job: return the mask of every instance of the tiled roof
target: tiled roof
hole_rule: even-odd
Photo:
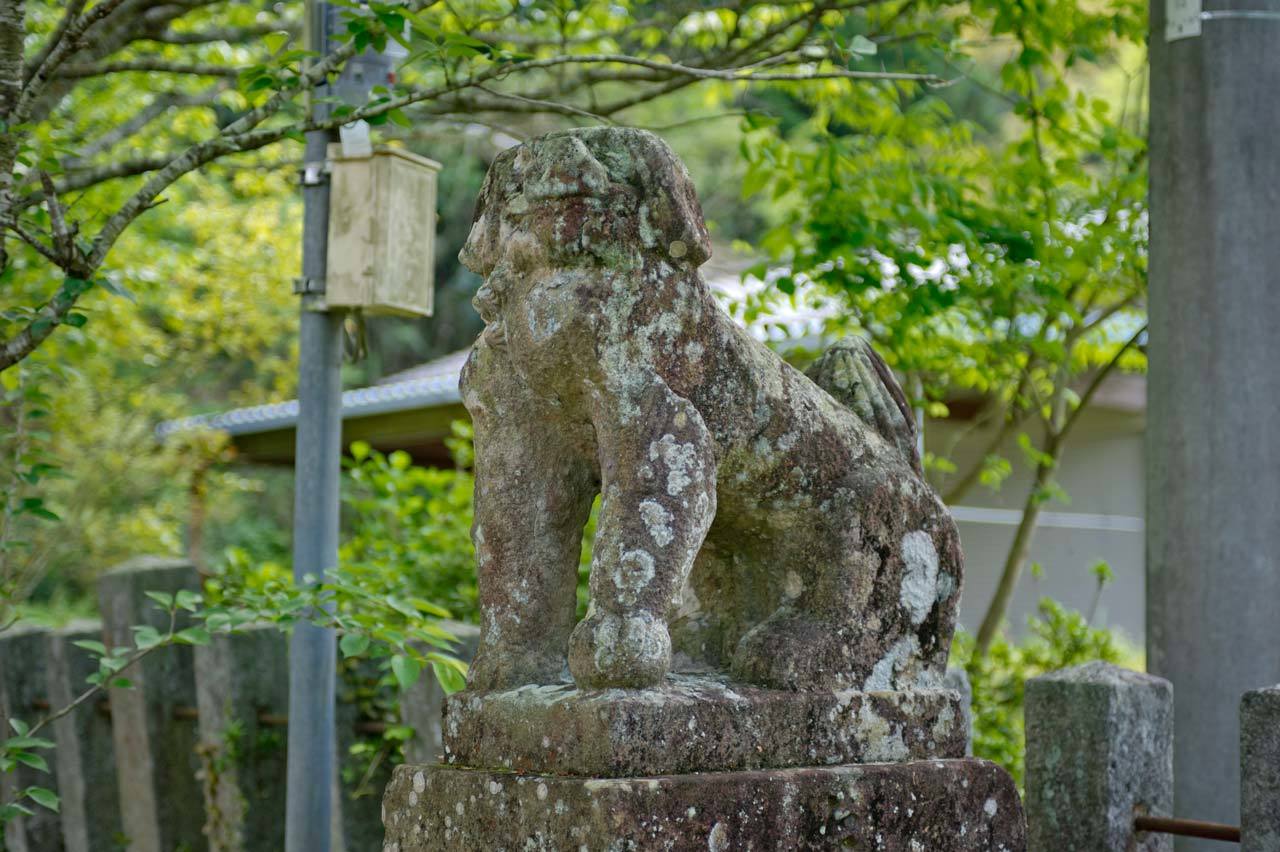
[[[458,386],[459,374],[470,350],[462,350],[386,378],[373,386],[346,391],[342,395],[342,416],[344,420],[461,402]],[[294,427],[300,409],[296,399],[284,402],[236,409],[222,413],[192,416],[161,423],[157,428],[157,435],[162,439],[175,433],[193,429],[211,429],[223,431],[231,435],[254,434]]]

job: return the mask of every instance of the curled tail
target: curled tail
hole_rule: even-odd
[[[859,337],[850,337],[837,342],[823,353],[805,372],[812,381],[853,412],[864,422],[902,452],[916,470],[920,470],[916,424],[913,412],[891,369],[866,340]]]

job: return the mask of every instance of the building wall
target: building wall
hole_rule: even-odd
[[[1094,611],[1094,623],[1116,628],[1140,645],[1144,636],[1144,549],[1142,523],[1144,507],[1143,452],[1143,420],[1140,414],[1100,409],[1085,412],[1067,446],[1057,478],[1071,499],[1067,504],[1054,500],[1045,505],[1033,542],[1030,559],[1017,588],[1008,617],[1011,629],[1023,634],[1028,616],[1034,613],[1041,597],[1048,596],[1083,612]],[[976,630],[994,591],[1012,541],[1031,479],[1031,470],[1015,440],[1006,443],[1001,453],[1012,462],[1014,471],[997,492],[977,484],[952,507],[958,522],[967,561],[960,622],[968,631]],[[963,434],[952,456],[964,471],[993,437],[990,430]],[[942,453],[965,427],[940,421],[926,426],[926,448]],[[1115,576],[1099,595],[1092,567],[1100,560],[1108,562]],[[1042,568],[1034,577],[1030,563],[1038,563]]]

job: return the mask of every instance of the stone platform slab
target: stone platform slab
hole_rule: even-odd
[[[589,777],[621,777],[965,757],[967,731],[958,693],[946,689],[909,692],[789,692],[726,684],[705,676],[673,676],[662,688],[642,690],[579,690],[569,684],[530,686],[504,692],[459,692],[447,700],[443,740],[445,762],[454,766]]]
[[[1024,816],[1012,778],[994,763],[971,759],[681,775],[630,779],[584,779],[413,765],[398,766],[384,796],[385,852],[512,852],[531,849],[547,852],[618,852],[622,850],[699,850],[703,852],[852,849],[885,852],[1025,852]]]

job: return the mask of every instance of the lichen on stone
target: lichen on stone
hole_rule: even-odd
[[[961,556],[955,526],[919,470],[912,413],[887,364],[861,339],[839,342],[802,375],[749,335],[716,304],[698,270],[712,250],[693,185],[683,165],[660,139],[644,131],[610,127],[551,133],[500,154],[488,172],[461,260],[486,279],[474,301],[486,324],[462,375],[462,397],[475,422],[476,484],[475,531],[483,638],[468,681],[474,691],[560,681],[566,667],[583,688],[652,688],[665,682],[675,663],[780,690],[905,689],[939,680],[945,665],[960,592]],[[601,495],[586,619],[575,625],[575,586],[582,531],[595,495]]]

